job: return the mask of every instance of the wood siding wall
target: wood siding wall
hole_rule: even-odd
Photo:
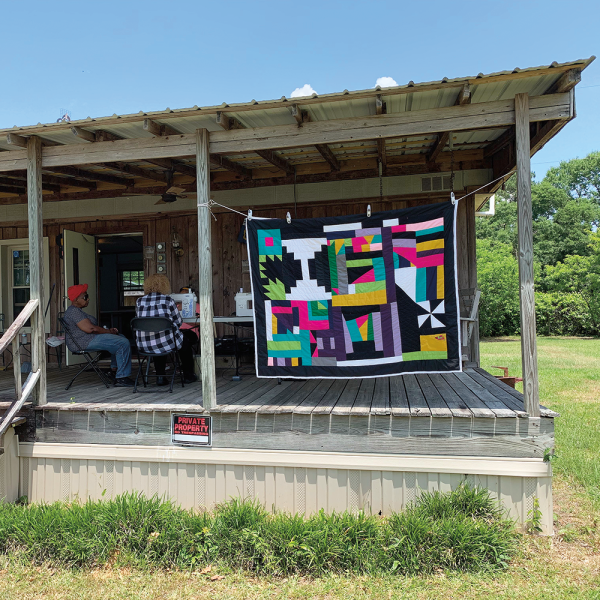
[[[55,331],[57,314],[62,310],[65,295],[63,263],[59,256],[56,239],[65,229],[96,236],[125,233],[142,233],[144,245],[153,245],[158,242],[165,242],[167,246],[167,272],[174,292],[189,284],[198,289],[197,218],[195,211],[187,214],[158,214],[149,216],[97,218],[88,221],[44,220],[44,236],[49,238],[50,256],[49,260],[50,286],[57,284],[50,307],[51,331]],[[237,240],[244,218],[240,215],[229,211],[215,212],[216,220],[212,220],[213,278],[214,315],[230,315],[235,309],[235,294],[243,287],[245,291],[250,291],[250,278],[248,273],[242,273],[242,260],[247,260],[246,246]],[[281,206],[269,206],[253,211],[256,216],[284,218],[289,210],[293,218],[325,217],[358,214],[365,211],[369,202],[373,212],[396,209],[447,200],[449,196],[445,193],[427,200],[408,200],[385,198],[380,202],[358,200],[303,204],[298,206],[296,210],[288,204]],[[460,202],[457,223],[457,239],[459,287],[474,287],[476,280],[475,243],[475,219],[473,202]],[[0,239],[26,238],[28,234],[26,223],[0,224]],[[176,256],[172,249],[171,243],[173,232],[177,233],[184,252],[182,257]],[[155,261],[144,261],[147,274],[156,272]],[[51,361],[55,360],[52,352]]]

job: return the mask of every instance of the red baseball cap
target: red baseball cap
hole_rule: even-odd
[[[83,293],[87,292],[88,288],[88,284],[78,284],[72,286],[68,288],[68,293],[67,291],[68,298],[73,302]]]

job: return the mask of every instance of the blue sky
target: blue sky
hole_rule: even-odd
[[[61,108],[69,109],[73,119],[152,110],[278,98],[307,83],[319,93],[374,87],[377,77],[390,76],[399,84],[435,80],[573,60],[599,53],[600,2],[572,0],[567,4],[553,0],[490,1],[486,0],[370,1],[307,0],[303,2],[262,1],[230,2],[175,1],[28,1],[0,0],[3,27],[0,39],[0,127],[51,122],[58,118]],[[597,116],[600,97],[600,59],[587,69],[577,90],[577,118],[532,159],[532,167],[539,179],[551,165],[600,149],[600,121]]]

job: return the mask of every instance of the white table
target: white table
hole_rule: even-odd
[[[234,329],[234,338],[235,358],[236,370],[235,374],[232,378],[232,380],[237,381],[241,380],[241,376],[239,374],[239,357],[237,345],[237,338],[238,340],[237,331],[238,327],[242,327],[246,324],[254,324],[254,316],[213,316],[213,323],[220,323],[231,324]],[[192,318],[184,318],[183,323],[193,324],[199,327],[199,316]]]

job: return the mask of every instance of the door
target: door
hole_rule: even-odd
[[[73,285],[88,283],[89,306],[84,311],[98,319],[97,305],[96,242],[95,237],[67,230],[63,230],[65,299],[65,310],[70,305],[70,301],[66,295],[68,288]],[[83,357],[74,355],[66,348],[66,366],[86,362]]]

